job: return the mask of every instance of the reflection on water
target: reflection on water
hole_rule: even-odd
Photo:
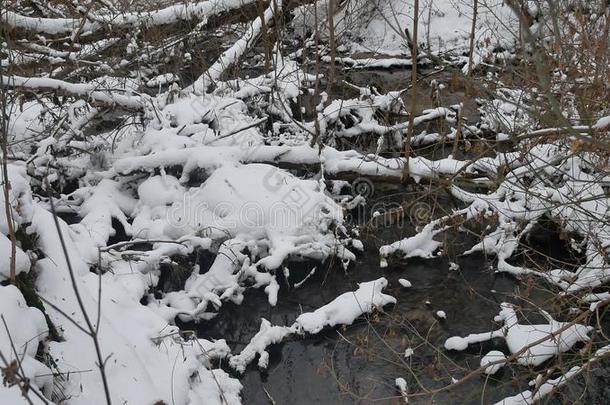
[[[270,404],[269,395],[278,404],[301,404],[370,403],[375,399],[383,399],[378,403],[401,403],[394,388],[394,378],[403,376],[408,382],[412,393],[449,385],[452,377],[459,378],[478,366],[480,356],[493,347],[505,351],[504,343],[494,342],[472,347],[465,353],[449,353],[440,349],[448,336],[491,330],[500,303],[513,293],[517,283],[509,277],[495,276],[481,255],[457,258],[461,271],[449,271],[447,259],[395,261],[383,270],[379,268],[376,240],[398,239],[403,236],[396,228],[380,228],[364,237],[365,250],[346,274],[340,266],[327,263],[322,266],[312,262],[290,263],[291,284],[301,281],[314,265],[319,267],[317,273],[298,289],[289,288],[285,279],[278,280],[281,287],[277,306],[272,308],[261,290],[248,290],[242,306],[226,303],[216,319],[196,325],[183,326],[196,329],[201,337],[226,339],[237,354],[259,329],[261,316],[278,325],[290,325],[301,312],[310,311],[327,303],[342,293],[356,289],[357,283],[385,276],[389,281],[387,293],[397,298],[398,304],[385,308],[386,314],[375,314],[348,327],[325,331],[317,336],[289,341],[270,348],[270,362],[268,370],[260,372],[253,362],[242,378],[244,404]],[[484,379],[478,377],[446,393],[414,399],[410,403],[429,403],[433,399],[438,403],[480,403]],[[497,374],[498,380],[487,381],[484,397],[486,403],[517,392],[512,383],[511,369]],[[408,279],[413,285],[410,289],[401,288],[398,278]],[[448,319],[440,321],[434,316],[437,310],[445,311]],[[408,359],[403,358],[404,350],[409,347],[414,348],[414,354]]]

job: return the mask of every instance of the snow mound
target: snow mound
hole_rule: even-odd
[[[2,234],[0,234],[0,256],[4,258],[0,263],[0,279],[10,279],[10,261],[12,245],[10,239]],[[19,274],[23,272],[28,272],[31,265],[28,256],[17,246],[15,246],[15,274]]]
[[[133,233],[145,238],[183,241],[193,235],[206,238],[220,245],[217,257],[209,270],[204,275],[195,270],[186,283],[184,291],[169,293],[151,305],[164,313],[164,317],[169,321],[173,315],[186,319],[210,319],[227,299],[240,304],[245,283],[254,288],[265,288],[271,304],[275,305],[279,288],[274,272],[290,257],[304,257],[323,260],[330,256],[337,256],[346,263],[355,259],[354,254],[345,247],[337,236],[345,233],[342,207],[325,194],[318,181],[300,179],[289,173],[267,164],[227,164],[215,170],[200,187],[184,188],[170,175],[152,177],[139,186],[140,199],[133,225]],[[169,189],[159,190],[169,183]]]
[[[501,351],[492,350],[482,357],[480,362],[480,366],[485,368],[485,374],[492,375],[498,372],[504,365],[501,361],[505,360],[506,356]],[[490,364],[492,363],[498,363],[496,364]]]
[[[463,351],[471,344],[487,341],[496,338],[504,338],[511,353],[516,356],[518,363],[525,366],[537,366],[559,354],[568,351],[577,343],[589,340],[588,333],[594,328],[579,324],[571,324],[554,320],[547,312],[541,311],[542,315],[548,320],[547,324],[526,325],[518,323],[518,318],[514,307],[508,303],[502,303],[500,313],[496,317],[496,321],[505,323],[501,329],[486,333],[472,334],[465,337],[454,336],[446,340],[444,345],[447,350]]]
[[[412,284],[410,281],[403,278],[400,278],[398,281],[400,285],[404,288],[409,288],[413,285]]]
[[[315,334],[319,332],[325,327],[329,326],[331,327],[339,324],[348,325],[352,324],[354,320],[364,313],[370,313],[375,308],[390,304],[396,303],[396,299],[381,292],[387,285],[387,280],[383,277],[376,280],[359,284],[359,289],[355,291],[342,294],[331,302],[313,312],[303,314],[298,317],[295,324],[299,331],[311,334]]]
[[[175,222],[173,226],[177,232],[185,234],[196,233],[206,227],[213,227],[221,229],[228,235],[244,240],[255,240],[266,239],[270,244],[270,257],[259,263],[271,268],[277,268],[289,254],[316,250],[317,246],[329,245],[323,235],[328,233],[332,224],[342,223],[343,215],[340,206],[322,192],[317,181],[302,180],[273,166],[264,164],[248,164],[250,165],[228,166],[217,169],[201,187],[189,189],[186,193],[183,200],[173,205],[171,214]]]
[[[431,223],[425,226],[423,230],[414,236],[406,238],[388,245],[381,246],[379,252],[381,259],[381,267],[387,267],[387,258],[391,255],[397,253],[401,253],[405,259],[413,257],[430,258],[435,257],[434,253],[443,244],[433,239],[433,236],[440,232],[434,228],[435,225]]]
[[[241,373],[245,371],[246,366],[255,358],[257,353],[259,356],[258,366],[262,369],[266,369],[269,361],[269,354],[265,349],[272,344],[279,343],[290,334],[294,333],[295,329],[283,326],[273,326],[266,319],[262,318],[260,330],[251,340],[247,346],[243,349],[239,355],[231,357],[229,364],[232,368]]]
[[[101,255],[101,267],[108,270],[101,277],[90,271],[90,266],[99,259],[96,241],[86,233],[78,233],[59,218],[59,226],[64,238],[75,280],[86,312],[94,323],[98,318],[98,307],[102,311],[99,317],[99,340],[103,357],[109,356],[106,371],[113,403],[153,403],[160,401],[185,405],[192,403],[235,405],[240,403],[241,384],[221,370],[212,369],[212,359],[228,357],[229,349],[223,340],[212,342],[201,339],[184,340],[180,335],[179,330],[146,306],[141,305],[140,300],[158,279],[146,261],[132,263],[117,259],[106,253]],[[36,234],[39,247],[45,256],[36,263],[37,278],[36,286],[41,297],[69,315],[80,328],[53,307],[47,307],[48,316],[55,325],[61,325],[62,341],[48,343],[48,352],[56,362],[59,371],[71,374],[71,378],[64,382],[64,389],[72,404],[104,403],[105,397],[92,340],[81,328],[87,329],[87,324],[78,304],[68,273],[68,264],[59,241],[52,214],[38,204],[34,204],[34,216],[27,232]],[[161,257],[155,249],[148,252],[150,262],[156,264]],[[99,288],[101,288],[101,304],[97,305]],[[93,370],[86,373],[74,373],[81,370]]]
[[[0,286],[0,313],[7,325],[0,325],[0,351],[9,363],[19,358],[25,377],[30,379],[34,387],[44,393],[49,394],[52,388],[53,382],[52,373],[50,369],[35,358],[37,353],[39,344],[45,341],[48,335],[48,329],[45,318],[41,311],[35,308],[28,307],[22,294],[15,286]],[[6,381],[0,387],[0,398],[6,401],[15,394],[6,385]],[[9,403],[27,403],[24,398]]]
[[[503,321],[507,329],[505,339],[511,353],[515,354],[525,349],[525,351],[519,355],[517,359],[520,364],[536,366],[558,354],[569,350],[578,342],[589,340],[588,333],[594,328],[579,324],[568,326],[568,323],[555,321],[549,314],[543,313],[549,322],[548,324],[527,325],[519,324],[515,310],[510,304],[502,303],[502,310],[497,318]],[[549,338],[542,342],[537,344],[533,343],[545,338]]]

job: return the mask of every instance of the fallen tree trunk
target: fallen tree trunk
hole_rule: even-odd
[[[84,97],[88,100],[98,102],[109,105],[116,105],[130,109],[139,110],[143,110],[146,104],[152,100],[148,95],[133,95],[116,94],[124,89],[100,89],[99,85],[82,83],[72,83],[60,80],[48,78],[13,76],[2,76],[0,79],[0,86],[12,88],[23,88],[35,90],[54,90],[78,97]]]
[[[256,42],[261,33],[263,27],[267,27],[274,17],[277,12],[281,11],[281,0],[272,0],[270,4],[261,17],[257,17],[250,25],[247,29],[245,34],[232,46],[220,56],[212,66],[198,78],[195,81],[187,90],[192,91],[197,94],[202,94],[206,92],[209,87],[220,79],[225,70],[237,62]]]
[[[113,166],[116,173],[120,175],[128,175],[138,172],[153,172],[161,168],[182,167],[180,182],[187,183],[193,180],[192,176],[199,170],[210,172],[229,162],[245,164],[254,163],[265,163],[288,169],[293,169],[312,173],[324,168],[325,176],[330,179],[352,180],[358,178],[366,178],[376,182],[402,183],[405,158],[387,158],[371,155],[363,155],[354,151],[339,151],[330,147],[325,147],[320,151],[318,147],[300,146],[275,146],[259,145],[249,149],[239,147],[201,146],[187,149],[156,152],[145,156],[129,157],[117,160]],[[485,188],[486,176],[464,171],[472,162],[449,159],[430,160],[423,157],[412,157],[409,161],[410,178],[418,182],[422,180],[434,180],[459,178]]]
[[[9,27],[35,33],[54,35],[62,34],[67,35],[77,30],[84,33],[94,33],[108,28],[113,29],[126,28],[138,25],[153,26],[167,25],[181,21],[188,21],[198,19],[203,21],[212,16],[237,9],[256,2],[256,0],[209,0],[201,2],[186,4],[178,4],[157,10],[138,13],[123,13],[118,15],[102,14],[93,14],[79,18],[41,18],[25,16],[8,10],[2,12],[1,22]]]

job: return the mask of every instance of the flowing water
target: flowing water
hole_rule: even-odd
[[[382,269],[379,265],[378,247],[382,243],[396,240],[414,232],[414,227],[408,223],[364,228],[361,235],[366,249],[346,271],[332,260],[322,265],[309,261],[289,263],[291,285],[301,280],[317,265],[316,273],[299,288],[290,287],[283,277],[277,306],[271,307],[263,290],[248,290],[242,305],[225,304],[215,320],[182,326],[195,329],[202,338],[225,338],[235,353],[239,352],[259,330],[261,317],[276,325],[291,325],[300,313],[314,310],[329,302],[342,293],[355,290],[357,283],[387,277],[389,284],[385,291],[397,299],[397,305],[384,307],[384,312],[363,317],[350,326],[326,330],[315,336],[293,339],[269,348],[270,362],[267,370],[259,371],[254,361],[242,377],[244,404],[304,404],[402,403],[394,386],[394,379],[401,376],[408,381],[411,393],[450,385],[452,377],[459,379],[478,366],[480,356],[493,348],[506,351],[505,343],[498,341],[473,346],[465,353],[448,352],[441,348],[449,336],[489,331],[498,327],[492,320],[499,310],[499,303],[507,299],[514,302],[518,286],[514,278],[493,274],[486,259],[479,255],[456,257],[455,253],[475,242],[461,236],[447,241],[447,255],[454,258],[461,267],[460,271],[450,271],[447,257],[428,260],[391,261],[389,267]],[[414,399],[410,403],[488,403],[521,390],[508,369],[486,380],[478,376],[446,392]],[[409,279],[413,287],[403,289],[398,282],[399,278]],[[541,302],[549,298],[542,292],[535,292],[532,296]],[[410,346],[415,353],[406,360],[402,354]],[[445,311],[447,319],[439,319],[435,314],[437,310]]]

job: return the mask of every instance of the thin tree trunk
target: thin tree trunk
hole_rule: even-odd
[[[258,18],[262,21],[262,37],[263,47],[265,54],[265,67],[267,71],[271,70],[272,64],[272,57],[271,44],[269,36],[268,27],[264,17],[266,6],[265,8],[264,0],[258,0],[256,5],[258,14]]]
[[[456,133],[452,148],[452,156],[456,156],[460,139],[462,134],[462,124],[464,107],[469,97],[470,83],[472,76],[474,47],[475,41],[476,25],[478,10],[478,0],[474,0],[473,7],[473,15],[470,35],[469,54],[469,59],[467,69],[463,102],[458,113],[458,117]]]
[[[2,178],[3,193],[5,205],[5,212],[11,246],[11,250],[9,266],[9,277],[12,284],[16,284],[16,240],[10,200],[10,191],[11,187],[8,175],[8,141],[9,113],[7,109],[7,87],[0,86],[1,91],[0,96],[0,115],[2,136],[1,140],[2,156]],[[3,27],[3,37],[6,38],[7,44],[10,48],[10,40],[7,32],[8,28],[5,24]],[[0,65],[0,83],[3,83],[4,70]],[[4,6],[1,1],[0,5]],[[9,51],[9,59],[11,54]]]
[[[406,142],[404,147],[405,161],[403,172],[403,181],[407,181],[409,174],[409,160],[411,152],[411,143],[414,133],[414,121],[417,102],[417,68],[418,46],[418,32],[419,10],[419,0],[414,0],[414,7],[413,28],[411,46],[412,71],[411,78],[411,102],[409,119],[409,123]]]
[[[320,42],[319,29],[319,23],[317,6],[317,2],[313,3],[314,10],[315,42],[315,78],[316,76],[314,91],[314,100],[321,100],[320,93],[320,77],[321,65],[319,47]],[[314,105],[315,114],[315,118],[314,125],[315,132],[310,143],[311,148],[320,142],[321,130],[318,112],[316,110]],[[321,153],[321,147],[318,152]]]
[[[327,84],[327,93],[330,93],[331,88],[335,79],[336,71],[335,58],[336,60],[336,42],[335,33],[334,18],[334,14],[336,10],[336,0],[329,0],[328,7],[328,27],[329,31],[330,61],[329,71],[328,75]]]

